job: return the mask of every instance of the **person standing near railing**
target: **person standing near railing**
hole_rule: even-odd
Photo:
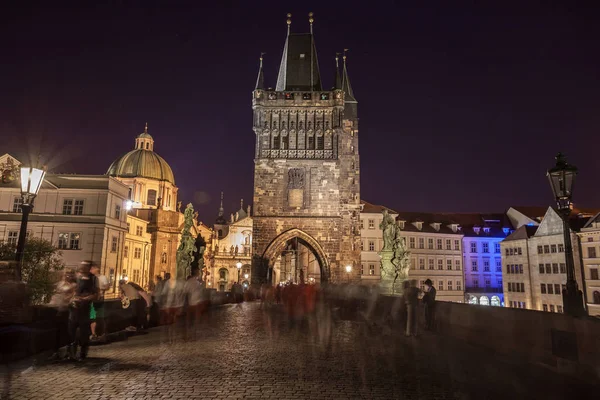
[[[430,331],[434,329],[435,319],[436,289],[434,288],[430,279],[428,279],[424,282],[426,290],[422,300],[424,305],[425,311],[425,329]]]

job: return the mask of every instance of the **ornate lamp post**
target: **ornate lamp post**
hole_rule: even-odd
[[[346,268],[348,283],[350,282],[350,274],[352,270],[352,266],[350,265],[346,265],[345,270]]]
[[[237,282],[239,285],[240,281],[240,274],[242,266],[241,260],[236,263],[236,267],[238,271],[238,278]]]
[[[554,194],[557,207],[563,221],[563,229],[565,249],[565,257],[567,276],[566,290],[563,290],[563,302],[565,314],[577,317],[585,315],[582,292],[578,289],[578,285],[575,276],[575,270],[570,231],[568,221],[572,205],[572,191],[574,180],[578,171],[576,167],[567,163],[565,157],[561,152],[556,157],[556,165],[547,171],[547,176]]]
[[[46,172],[44,168],[41,169],[32,167],[21,167],[20,170],[21,190],[22,202],[21,206],[22,214],[21,226],[20,228],[16,256],[17,266],[16,279],[21,282],[22,276],[22,264],[27,231],[27,227],[29,215],[33,207],[33,202],[38,193],[45,176]]]

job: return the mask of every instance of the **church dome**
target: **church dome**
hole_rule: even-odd
[[[146,123],[145,131],[136,138],[136,144],[135,149],[116,159],[110,166],[106,174],[110,176],[126,178],[140,177],[160,180],[169,182],[175,184],[174,176],[171,168],[165,160],[153,151],[154,140],[148,133]]]

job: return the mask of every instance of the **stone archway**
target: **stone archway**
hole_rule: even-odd
[[[284,250],[290,241],[296,239],[301,242],[303,246],[307,247],[312,253],[318,263],[321,272],[320,281],[322,283],[328,282],[330,274],[328,259],[321,245],[312,236],[297,228],[293,228],[282,233],[278,236],[268,245],[263,254],[263,258],[268,261],[269,272],[268,273],[268,279],[271,280],[272,272],[275,261],[277,258]]]

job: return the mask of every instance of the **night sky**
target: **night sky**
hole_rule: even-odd
[[[251,94],[256,78],[259,53],[265,51],[265,75],[268,86],[274,86],[286,32],[285,13],[292,12],[292,32],[308,31],[307,12],[315,12],[314,30],[324,88],[332,87],[334,53],[348,48],[348,68],[360,111],[361,198],[405,211],[501,211],[512,205],[546,205],[553,201],[544,171],[553,164],[555,153],[562,150],[581,169],[575,192],[575,204],[600,207],[598,141],[600,131],[599,12],[576,4],[533,6],[531,2],[497,2],[493,5],[441,1],[426,5],[400,5],[385,1],[348,3],[340,2],[220,2],[210,9],[198,2],[153,2],[114,1],[94,7],[54,4],[0,11],[0,154],[8,152],[23,160],[41,150],[42,158],[54,172],[103,174],[114,159],[131,149],[146,120],[155,141],[155,149],[172,167],[183,202],[192,201],[205,222],[212,223],[217,212],[219,192],[224,190],[226,213],[239,209],[239,198],[252,202],[254,135],[251,129]]]

